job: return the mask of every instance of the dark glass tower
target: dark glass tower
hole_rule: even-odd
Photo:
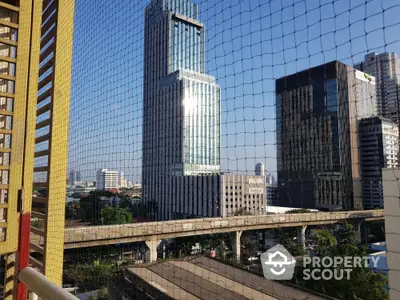
[[[376,115],[377,109],[375,86],[375,78],[341,63],[335,61],[281,78],[276,81],[276,104],[278,186],[278,205],[292,207],[330,209],[349,209],[362,207],[359,155],[358,130],[357,121],[362,118]]]

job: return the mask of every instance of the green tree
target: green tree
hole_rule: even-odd
[[[287,228],[282,228],[276,229],[275,233],[278,235],[279,239],[279,244],[283,245],[292,255],[297,256],[302,255],[304,254],[304,250],[302,245],[298,242],[297,237],[297,230],[298,229],[289,227]]]
[[[101,209],[104,207],[100,203],[99,198],[103,196],[108,197],[112,197],[116,195],[109,191],[100,190],[96,190],[91,192],[86,196],[80,199],[79,204],[78,216],[82,221],[89,222],[93,224],[99,224],[101,220]]]
[[[97,300],[108,300],[108,292],[107,288],[103,287],[105,288],[100,289],[100,290],[97,295]]]
[[[138,200],[140,201],[136,201],[132,202],[132,205],[130,211],[131,211],[134,218],[143,218],[147,220],[151,220],[154,219],[156,212],[157,214],[158,208],[158,203],[155,201],[150,201]],[[125,205],[127,204],[123,203],[121,204]]]
[[[259,247],[259,243],[255,237],[251,235],[251,232],[245,232],[242,234],[241,241],[241,250],[243,258],[245,259],[256,255]]]
[[[337,241],[334,235],[329,231],[325,229],[321,229],[319,230],[315,230],[316,239],[317,251],[320,255],[323,255],[333,247],[337,245]]]
[[[80,292],[83,292],[96,290],[106,286],[110,278],[116,274],[118,269],[115,263],[110,261],[95,261],[92,263],[87,263],[69,264],[65,267],[64,272],[64,279],[65,281],[74,283],[78,287]]]
[[[102,209],[101,210],[101,221],[103,225],[108,225],[123,224],[132,223],[133,221],[132,215],[128,210],[123,208],[106,207]]]
[[[91,300],[97,300],[97,298],[93,292],[91,293],[90,294],[88,299]]]
[[[132,200],[128,197],[124,197],[121,201],[119,205],[120,208],[124,208],[132,212],[132,209],[133,205]]]
[[[303,280],[303,271],[302,267],[297,267],[295,273],[295,282],[308,288],[324,294],[328,295],[337,299],[350,300],[374,300],[376,299],[385,300],[389,299],[388,293],[385,288],[388,280],[382,275],[374,272],[368,266],[363,265],[352,268],[350,275],[350,280],[344,278],[341,280],[312,280]],[[316,230],[316,240],[318,252],[321,257],[343,257],[364,257],[368,255],[368,248],[357,245],[357,240],[354,238],[355,234],[352,226],[345,226],[338,229],[342,232],[335,237],[333,233],[327,230]],[[345,269],[345,265],[339,265],[334,268],[333,265],[330,269],[340,274],[341,270]],[[313,266],[308,266],[312,273]]]
[[[344,224],[337,229],[335,233],[336,233],[337,239],[339,244],[349,244],[356,245],[360,242],[352,225],[350,224]]]

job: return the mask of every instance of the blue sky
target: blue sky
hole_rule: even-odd
[[[221,162],[223,170],[244,173],[253,173],[255,162],[264,162],[268,171],[276,172],[275,110],[274,82],[277,78],[333,60],[338,60],[351,65],[362,60],[365,53],[392,51],[400,53],[400,0],[394,0],[273,0],[203,0],[194,2],[199,4],[200,18],[206,29],[206,50],[207,72],[215,77],[222,90]],[[73,69],[71,99],[69,158],[69,167],[81,170],[84,177],[94,179],[96,169],[104,167],[124,171],[130,180],[139,181],[141,174],[141,141],[142,125],[144,8],[149,1],[139,0],[120,0],[116,1],[98,0],[76,0],[75,14]]]

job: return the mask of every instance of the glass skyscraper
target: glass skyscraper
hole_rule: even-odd
[[[341,63],[336,61],[319,66],[281,78],[276,81],[276,107],[278,186],[278,205],[294,207],[329,209],[350,208],[362,208],[358,136],[358,120],[377,115],[377,108],[375,86],[375,78]]]
[[[174,202],[173,196],[177,193],[174,189],[179,187],[170,186],[175,177],[186,176],[201,176],[218,174],[220,170],[220,88],[216,83],[215,78],[205,73],[205,47],[204,26],[198,19],[198,7],[189,0],[154,0],[145,8],[144,83],[143,157],[143,198],[148,201],[157,201],[159,208],[157,214],[157,219],[170,219]]]

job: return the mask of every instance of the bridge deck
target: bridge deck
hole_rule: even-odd
[[[217,233],[239,231],[284,227],[293,227],[306,225],[330,224],[339,222],[361,220],[374,220],[383,219],[384,215],[382,210],[364,211],[324,212],[319,212],[296,214],[287,214],[244,216],[221,218],[190,219],[182,220],[159,222],[137,223],[120,225],[100,226],[93,226],[70,228],[65,229],[65,248],[75,248],[95,246],[163,239],[188,236]]]

